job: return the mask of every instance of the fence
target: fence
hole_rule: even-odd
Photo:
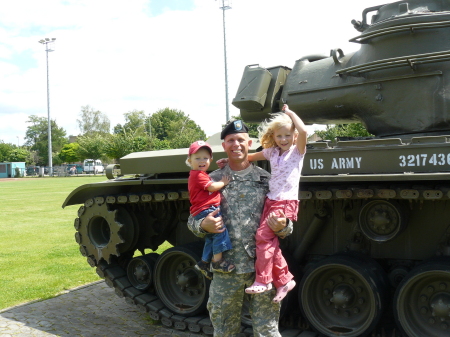
[[[69,165],[65,165],[53,166],[53,172],[52,176],[55,177],[81,176],[92,176],[96,175],[98,176],[105,175],[105,171],[102,173],[93,174],[95,173],[86,173],[84,172],[80,173],[77,169],[71,170],[74,165],[70,163]],[[29,167],[25,170],[22,170],[20,177],[29,176],[38,177],[42,176],[42,169],[44,176],[49,176],[49,167],[45,166],[46,167],[40,166],[42,167]]]

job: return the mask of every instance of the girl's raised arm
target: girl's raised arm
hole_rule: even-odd
[[[249,161],[253,162],[254,161],[259,161],[266,160],[266,158],[264,156],[262,151],[258,151],[260,152],[250,153],[249,152],[248,157]]]
[[[308,136],[306,127],[302,120],[300,118],[296,113],[290,110],[287,104],[284,104],[282,111],[284,111],[292,120],[294,125],[298,132],[298,135],[296,145],[299,151],[302,155],[306,153],[307,136]]]

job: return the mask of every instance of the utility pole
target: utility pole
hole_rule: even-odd
[[[228,83],[227,66],[227,62],[226,41],[226,33],[225,14],[225,10],[231,9],[231,0],[218,0],[222,2],[222,6],[219,8],[222,9],[223,15],[223,30],[224,50],[224,54],[225,76],[225,83],[226,115],[226,119],[225,124],[230,118],[229,114],[228,93]]]

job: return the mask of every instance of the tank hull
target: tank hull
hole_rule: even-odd
[[[450,146],[445,137],[419,137],[407,143],[398,139],[350,141],[335,143],[310,143],[301,182],[299,219],[294,224],[294,233],[281,242],[283,253],[300,286],[291,293],[285,301],[281,326],[299,332],[306,328],[317,332],[322,336],[333,336],[336,331],[344,331],[349,336],[358,336],[370,331],[390,331],[395,334],[394,329],[418,329],[415,323],[402,323],[402,317],[410,314],[407,310],[412,310],[414,314],[421,315],[420,326],[427,325],[426,333],[443,337],[440,326],[450,320],[446,317],[441,325],[427,323],[437,312],[432,307],[438,296],[445,304],[450,295],[450,276],[441,270],[442,276],[436,276],[440,269],[432,269],[431,276],[420,282],[420,287],[431,286],[438,282],[449,287],[438,292],[430,300],[411,309],[405,309],[394,294],[401,288],[402,301],[412,301],[416,295],[414,285],[405,281],[424,264],[428,268],[450,266],[450,226],[447,215],[450,204],[450,163],[446,160],[450,152]],[[119,178],[102,183],[81,186],[66,199],[64,205],[76,204],[84,200],[75,220],[76,240],[88,262],[124,300],[136,305],[167,326],[198,332],[213,333],[207,314],[206,305],[209,281],[193,267],[201,252],[202,242],[188,230],[186,224],[189,213],[189,203],[187,190],[187,173],[182,172],[176,177],[144,177],[129,179]],[[327,305],[336,300],[332,294],[343,289],[351,304]],[[173,245],[168,255],[147,257],[166,241]],[[391,306],[401,306],[396,313],[401,316],[396,323],[392,318]],[[146,274],[141,271],[143,262],[134,257],[139,250],[144,255]],[[190,281],[191,287],[180,287],[180,274]],[[247,335],[251,335],[251,329],[242,325]],[[331,280],[337,285],[327,286],[325,280]],[[327,323],[318,323],[313,317],[319,317]],[[385,168],[383,161],[390,163],[391,170]],[[424,307],[429,311],[427,315],[420,314]],[[250,319],[243,315],[243,322],[251,323]],[[363,297],[354,289],[363,289]],[[422,331],[410,335],[419,336]],[[359,321],[370,322],[367,326]]]

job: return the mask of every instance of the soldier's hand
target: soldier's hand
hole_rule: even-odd
[[[267,221],[269,228],[270,228],[275,232],[277,232],[285,228],[287,224],[287,219],[283,211],[279,209],[278,214],[279,212],[278,216],[274,211],[270,213]]]
[[[217,215],[220,210],[218,209],[208,214],[203,220],[200,225],[203,230],[209,233],[220,233],[224,231],[225,229],[223,226],[223,222],[222,217],[215,217],[213,216]]]
[[[228,162],[228,158],[223,158],[218,160],[217,159],[216,163],[220,169],[224,168]]]

